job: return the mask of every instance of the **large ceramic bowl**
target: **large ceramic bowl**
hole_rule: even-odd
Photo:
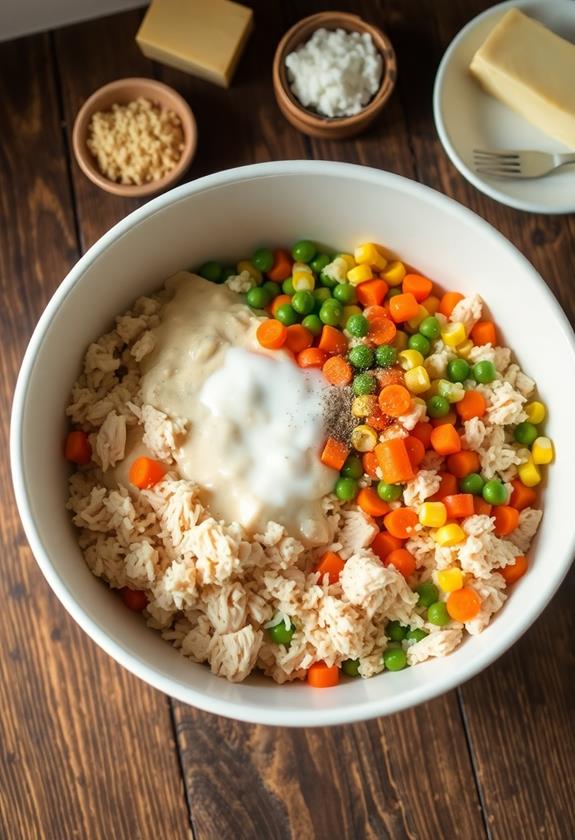
[[[96,243],[67,276],[48,305],[29,344],[18,381],[12,417],[11,448],[14,487],[26,534],[42,571],[61,602],[92,639],[121,664],[147,682],[178,699],[208,711],[248,721],[280,725],[324,725],[355,721],[399,711],[445,692],[485,668],[516,641],[538,616],[562,581],[575,551],[575,527],[571,491],[575,458],[574,411],[575,341],[565,315],[536,271],[499,233],[462,206],[423,186],[385,172],[337,163],[296,161],[261,164],[215,174],[173,190],[131,214]],[[316,690],[301,682],[280,687],[260,676],[233,685],[179,655],[136,615],[120,607],[117,598],[86,569],[65,507],[68,467],[61,455],[66,425],[64,409],[87,344],[111,327],[112,319],[141,294],[155,290],[170,273],[215,257],[224,259],[249,253],[258,245],[292,242],[304,237],[347,250],[361,240],[388,244],[419,270],[450,288],[483,294],[507,343],[514,348],[524,369],[538,381],[542,397],[549,407],[548,433],[556,443],[557,457],[544,492],[545,517],[531,553],[531,568],[490,626],[480,636],[470,638],[449,657],[366,680],[348,681],[332,689]]]

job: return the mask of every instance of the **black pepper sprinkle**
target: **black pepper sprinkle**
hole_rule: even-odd
[[[351,411],[351,407],[354,396],[351,386],[332,386],[324,392],[323,401],[323,419],[327,435],[349,445],[353,430],[360,422],[359,418],[354,417]]]

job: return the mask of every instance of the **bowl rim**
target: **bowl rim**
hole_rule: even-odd
[[[53,565],[32,516],[24,475],[22,427],[30,382],[45,338],[60,307],[84,273],[108,247],[149,218],[171,205],[187,199],[191,195],[216,190],[233,183],[263,178],[313,174],[379,183],[382,187],[393,186],[415,197],[425,196],[428,203],[461,219],[481,233],[488,235],[511,251],[516,259],[547,299],[557,323],[557,329],[563,332],[575,358],[575,333],[553,293],[533,266],[509,240],[482,218],[454,200],[420,183],[396,174],[355,164],[309,160],[289,160],[254,164],[218,172],[180,186],[156,198],[131,213],[108,231],[75,264],[54,293],[43,312],[28,344],[15,387],[10,426],[10,454],[13,488],[25,534],[37,562],[48,583],[64,607],[90,638],[123,667],[150,685],[179,700],[200,709],[244,722],[295,727],[335,725],[362,721],[407,709],[445,693],[472,678],[510,648],[536,620],[553,596],[570,568],[575,549],[575,529],[571,536],[569,550],[548,574],[538,601],[531,612],[523,615],[504,633],[496,637],[489,648],[479,652],[471,662],[465,663],[448,675],[390,697],[367,700],[354,706],[329,708],[319,707],[299,710],[286,719],[284,711],[271,705],[264,709],[245,701],[240,705],[232,700],[207,694],[165,673],[133,653],[105,627],[79,606],[72,591]]]
[[[394,90],[397,78],[397,60],[393,45],[386,33],[374,24],[353,13],[333,11],[317,12],[299,20],[284,33],[275,50],[272,70],[274,89],[280,102],[280,107],[297,112],[297,118],[309,128],[333,129],[335,131],[353,127],[370,120],[382,109]],[[349,24],[349,31],[368,31],[377,50],[382,56],[383,62],[382,77],[377,91],[365,107],[356,114],[343,117],[329,117],[316,114],[301,104],[292,92],[287,81],[284,59],[292,40],[300,32],[316,22],[318,28],[324,27],[329,28],[329,21],[336,18]],[[385,51],[383,54],[380,44],[384,45]],[[362,28],[357,28],[358,22]]]
[[[164,83],[151,78],[134,76],[117,79],[100,86],[86,99],[78,111],[74,120],[72,132],[72,146],[76,162],[86,177],[96,185],[110,194],[130,198],[139,198],[153,195],[176,183],[180,179],[191,163],[197,149],[197,125],[192,109],[181,95],[175,89]],[[85,132],[89,119],[98,106],[99,102],[104,95],[116,92],[121,93],[126,87],[138,85],[146,89],[151,97],[159,91],[169,95],[173,100],[184,131],[184,148],[181,156],[174,168],[160,179],[141,185],[122,184],[112,181],[102,174],[93,162],[85,144]]]

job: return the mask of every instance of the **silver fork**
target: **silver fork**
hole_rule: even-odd
[[[519,179],[538,178],[568,164],[575,163],[575,153],[562,154],[510,149],[485,150],[473,149],[474,168],[478,174],[504,178]]]

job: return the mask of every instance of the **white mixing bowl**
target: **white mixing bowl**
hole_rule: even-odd
[[[571,491],[575,461],[574,407],[575,340],[567,319],[541,278],[514,247],[480,218],[453,201],[417,183],[374,169],[334,163],[296,161],[255,165],[215,174],[177,188],[131,214],[96,243],[67,276],[47,307],[31,339],[18,380],[12,416],[11,451],[14,487],[26,535],[43,573],[63,605],[93,640],[126,668],[160,690],[204,710],[247,721],[288,726],[338,724],[399,711],[447,691],[482,670],[514,643],[543,610],[565,575],[575,551],[575,525]],[[214,258],[232,261],[263,244],[291,243],[304,237],[347,251],[363,240],[386,244],[443,286],[466,293],[478,291],[487,301],[505,342],[514,349],[524,370],[535,378],[549,410],[548,431],[558,451],[543,497],[545,516],[531,555],[530,571],[515,587],[510,599],[483,634],[469,639],[449,657],[366,680],[347,681],[329,690],[314,689],[301,682],[280,687],[260,676],[233,685],[179,655],[136,615],[121,607],[117,599],[85,566],[65,506],[69,468],[61,454],[66,425],[64,409],[87,344],[110,328],[114,316],[126,309],[138,295],[156,290],[170,273]]]

